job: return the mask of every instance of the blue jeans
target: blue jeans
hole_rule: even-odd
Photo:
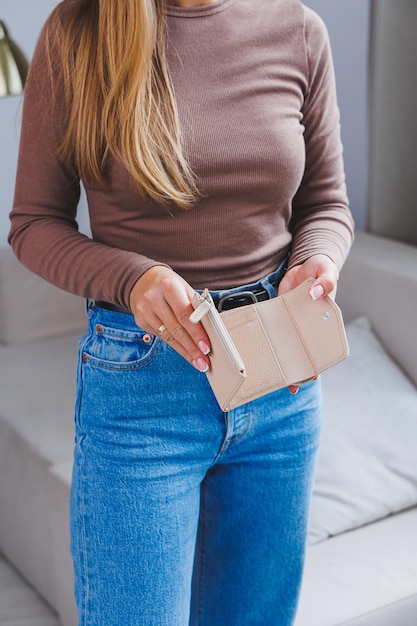
[[[302,575],[310,497],[320,429],[320,382],[314,381],[303,385],[296,396],[283,389],[227,413],[221,411],[205,378],[160,339],[136,327],[133,316],[89,306],[89,329],[79,348],[75,459],[71,497],[71,527],[76,596],[80,626],[288,626],[293,623]]]

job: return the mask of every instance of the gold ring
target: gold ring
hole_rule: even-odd
[[[165,325],[162,324],[158,329],[157,332],[158,337],[161,337],[163,333],[167,330]]]

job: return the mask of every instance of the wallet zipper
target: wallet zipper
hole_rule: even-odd
[[[236,368],[242,372],[245,372],[245,367],[240,355],[230,337],[229,333],[225,327],[220,315],[215,307],[213,300],[207,288],[205,289],[202,294],[198,294],[200,305],[198,306],[190,317],[190,321],[197,323],[207,314],[212,324],[219,336],[231,360]]]

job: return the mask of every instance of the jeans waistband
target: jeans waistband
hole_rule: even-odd
[[[209,290],[215,305],[219,311],[232,309],[252,303],[259,302],[276,297],[277,296],[279,283],[287,270],[289,255],[287,255],[276,270],[263,278],[253,283],[229,289],[219,290]],[[108,302],[100,301],[96,301],[92,303],[100,308],[120,313],[129,313],[131,312]]]
[[[215,305],[219,311],[232,309],[249,304],[266,300],[276,297],[278,293],[278,286],[287,269],[289,255],[287,255],[276,270],[263,278],[253,283],[229,289],[215,291],[209,290]]]

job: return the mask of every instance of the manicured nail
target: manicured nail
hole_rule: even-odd
[[[198,346],[204,355],[208,355],[211,351],[210,347],[207,344],[204,340],[200,340],[198,343]]]
[[[311,298],[315,301],[324,295],[324,289],[321,285],[317,285],[312,289],[311,289],[309,293]]]
[[[199,358],[199,359],[193,361],[192,364],[196,370],[197,369],[200,372],[204,373],[208,371],[209,367],[207,363],[203,358]]]

